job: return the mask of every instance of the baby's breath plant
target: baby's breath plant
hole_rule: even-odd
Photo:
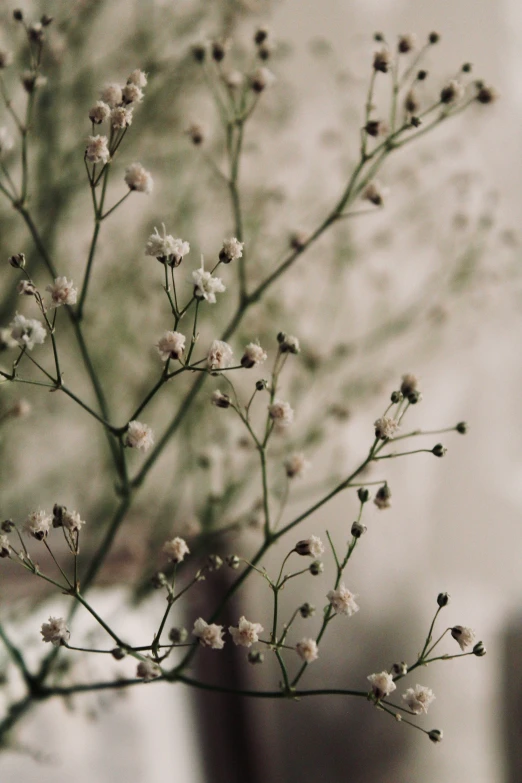
[[[385,512],[393,495],[385,472],[388,459],[427,459],[432,471],[446,454],[445,437],[467,433],[465,421],[440,428],[409,428],[408,416],[423,398],[418,377],[386,367],[379,378],[367,368],[352,371],[357,350],[364,348],[364,362],[418,324],[427,305],[433,309],[474,273],[479,250],[456,254],[445,274],[428,275],[413,295],[354,340],[339,337],[338,311],[342,308],[342,265],[352,266],[356,245],[347,226],[385,213],[391,199],[384,184],[388,164],[406,148],[472,107],[482,109],[495,100],[495,91],[461,66],[452,78],[425,91],[424,59],[440,40],[434,32],[421,45],[409,34],[392,43],[379,34],[367,71],[367,95],[360,110],[356,157],[335,200],[313,205],[318,219],[277,239],[266,218],[272,207],[244,172],[253,140],[262,145],[262,118],[279,90],[277,43],[264,27],[232,40],[233,13],[221,19],[226,36],[186,44],[177,64],[198,96],[204,88],[216,114],[211,130],[195,117],[180,132],[184,163],[195,160],[211,181],[197,215],[196,202],[185,211],[162,204],[147,231],[141,229],[142,204],[153,197],[163,152],[138,140],[147,130],[149,96],[157,112],[156,59],[127,68],[125,77],[95,71],[99,84],[88,96],[83,86],[93,80],[80,70],[72,83],[83,87],[73,106],[52,108],[64,98],[46,78],[58,54],[47,44],[58,21],[46,15],[35,21],[16,9],[8,28],[20,51],[0,51],[0,77],[7,126],[0,131],[0,189],[5,206],[19,221],[17,244],[4,238],[5,318],[0,333],[2,391],[28,387],[63,425],[45,436],[50,462],[61,467],[39,499],[26,475],[16,481],[17,496],[6,488],[0,542],[4,586],[16,568],[67,601],[64,615],[41,618],[42,655],[30,664],[9,623],[0,624],[0,639],[25,688],[0,719],[0,736],[5,742],[20,719],[39,702],[89,692],[124,689],[155,681],[253,698],[295,701],[336,695],[358,700],[440,743],[443,729],[419,722],[434,700],[426,667],[436,662],[486,654],[473,629],[447,621],[449,596],[442,592],[427,612],[427,629],[414,660],[382,666],[346,688],[305,686],[309,666],[328,655],[328,629],[364,612],[364,597],[354,592],[348,567],[370,534],[365,513],[370,503]],[[138,600],[153,589],[164,597],[153,638],[129,638],[99,607],[91,592],[101,577],[116,584],[120,576],[107,567],[113,552],[132,531],[147,549],[128,589]],[[348,416],[357,398],[376,399],[365,452],[348,470],[341,463],[321,477],[313,456]],[[270,655],[279,667],[275,680],[268,671],[263,688],[233,689],[224,680],[208,681],[194,666],[203,655],[226,656],[231,647],[245,648],[245,664],[262,664]],[[74,184],[48,189],[32,162],[42,156],[53,111],[70,113],[81,103],[83,143],[53,128],[53,143]],[[343,540],[331,529],[301,537],[299,526],[341,493],[357,502],[357,514]],[[79,490],[72,491],[60,439],[78,414],[91,442],[102,436],[104,444],[80,455]],[[320,303],[331,336],[317,337],[316,306],[303,295],[320,282],[314,262],[326,236],[340,243],[328,267],[327,304]],[[64,682],[62,661],[95,654],[121,663],[122,676]],[[324,572],[327,583],[321,607],[299,599],[288,618],[282,611],[281,593],[289,583],[303,585]],[[92,645],[74,631],[79,611],[90,615],[102,634]],[[28,403],[19,398],[0,413],[2,431],[29,413]],[[263,619],[254,615],[244,597],[247,580],[264,599]],[[89,237],[76,238],[71,203],[90,218]],[[211,230],[199,229],[214,207],[218,218]],[[190,33],[199,19],[197,6],[185,23]],[[188,628],[171,624],[180,606]],[[168,85],[159,72],[163,101],[171,101]],[[193,595],[205,598],[202,612],[193,612]],[[169,169],[172,191],[183,176]],[[61,219],[67,240],[69,253],[60,244]],[[83,501],[74,511],[63,496]],[[303,334],[286,327],[287,322],[302,324]],[[32,430],[23,447],[31,450]],[[61,208],[53,214],[55,193]]]

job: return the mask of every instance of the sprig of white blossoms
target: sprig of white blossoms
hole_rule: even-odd
[[[125,435],[125,445],[131,448],[135,448],[144,452],[147,452],[152,446],[154,442],[153,430],[146,424],[145,424],[135,420],[129,423],[127,431]]]
[[[175,238],[171,235],[166,233],[166,228],[164,223],[162,223],[163,234],[161,235],[155,226],[154,233],[150,235],[146,243],[145,252],[147,256],[151,256],[163,263],[169,263],[176,267],[180,264],[182,260],[190,251],[190,247],[189,243],[179,238]]]
[[[40,541],[47,537],[52,525],[52,517],[45,511],[41,509],[30,513],[25,523],[24,528],[25,532]]]
[[[294,412],[289,403],[279,399],[275,399],[273,403],[268,406],[269,415],[277,428],[284,429],[292,424],[294,417]]]
[[[11,337],[17,342],[20,347],[24,347],[29,350],[32,350],[36,344],[43,344],[47,333],[41,322],[35,319],[28,319],[24,316],[20,314],[16,314],[10,325],[11,333]]]
[[[259,637],[258,634],[262,633],[264,629],[263,626],[258,623],[249,622],[243,615],[239,620],[238,627],[234,627],[230,626],[228,629],[232,637],[233,642],[237,645],[246,647],[250,647],[259,641]]]
[[[176,537],[164,543],[162,550],[164,554],[166,554],[169,560],[175,563],[182,562],[186,555],[190,554],[189,548],[184,539],[180,537]]]
[[[192,272],[192,277],[195,287],[194,294],[197,299],[204,299],[211,304],[216,303],[216,293],[220,293],[225,292],[226,288],[221,279],[213,276],[201,266],[200,268]]]
[[[154,183],[151,174],[143,167],[141,163],[135,162],[126,169],[124,180],[130,190],[147,194],[148,195],[152,192]]]
[[[473,644],[476,635],[474,630],[468,627],[458,625],[451,628],[451,634],[453,638],[457,641],[462,651]]]
[[[199,639],[201,645],[210,647],[212,649],[222,649],[225,643],[222,637],[223,631],[223,626],[213,624],[209,624],[201,618],[199,618],[194,622],[193,635]]]
[[[72,281],[68,281],[66,277],[62,276],[56,278],[53,284],[49,284],[46,289],[51,295],[51,308],[55,308],[64,305],[74,305],[77,300],[77,290],[74,286]]]
[[[159,340],[156,346],[161,359],[164,361],[171,359],[179,360],[182,356],[185,349],[185,341],[186,339],[184,335],[175,331],[166,331]]]
[[[318,659],[318,647],[316,641],[310,638],[304,638],[296,644],[295,649],[300,658],[307,663],[310,663]]]
[[[42,624],[40,633],[41,633],[44,642],[49,643],[56,647],[69,643],[70,633],[63,618],[57,618],[49,617],[49,622]]]
[[[315,559],[317,559],[321,557],[325,550],[324,545],[319,537],[312,534],[308,539],[301,540],[295,545],[295,552],[302,556],[310,556]]]
[[[385,671],[384,672],[372,674],[367,677],[371,684],[373,693],[378,701],[391,694],[397,687],[393,680],[392,675]]]
[[[214,340],[211,345],[207,357],[207,365],[210,370],[214,371],[223,369],[228,367],[231,365],[233,356],[233,350],[229,344],[220,340]]]
[[[429,706],[436,697],[430,688],[417,684],[414,688],[410,688],[404,693],[402,697],[409,709],[416,714],[427,714]]]
[[[359,611],[359,607],[355,601],[356,595],[350,592],[350,591],[342,582],[337,590],[330,590],[327,595],[327,597],[333,609],[336,614],[342,614],[350,616]]]

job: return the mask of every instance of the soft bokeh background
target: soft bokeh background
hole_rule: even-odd
[[[300,335],[309,369],[302,404],[300,415],[321,418],[321,406],[348,401],[351,415],[347,422],[333,422],[313,453],[314,471],[349,468],[366,451],[372,423],[401,373],[412,370],[421,377],[425,400],[408,417],[412,427],[438,428],[466,418],[470,434],[447,438],[448,454],[441,462],[424,455],[385,466],[395,501],[389,511],[368,510],[368,533],[350,568],[347,584],[359,594],[360,613],[333,628],[306,683],[361,687],[366,674],[417,653],[440,589],[452,594],[446,622],[472,626],[486,643],[489,655],[430,668],[422,678],[438,695],[423,726],[444,728],[444,742],[439,747],[356,701],[325,699],[282,704],[204,696],[157,684],[127,692],[124,699],[74,700],[74,712],[57,703],[42,705],[20,728],[21,753],[6,752],[0,760],[0,777],[5,781],[126,780],[238,781],[391,780],[456,783],[465,776],[479,783],[519,780],[506,739],[516,723],[513,694],[521,691],[515,664],[522,592],[520,513],[519,359],[520,299],[517,276],[519,255],[514,234],[520,207],[520,137],[522,91],[518,82],[522,17],[517,2],[473,2],[289,0],[278,3],[180,3],[176,9],[151,1],[109,5],[75,30],[86,71],[62,68],[60,87],[72,106],[56,128],[51,106],[42,100],[46,131],[70,151],[70,180],[48,159],[39,174],[54,186],[39,197],[48,240],[62,259],[70,255],[69,273],[79,278],[88,241],[88,195],[77,160],[78,142],[88,130],[82,120],[99,86],[138,65],[152,74],[146,102],[137,114],[130,155],[153,169],[157,189],[146,205],[137,200],[116,216],[101,246],[91,306],[103,314],[88,321],[91,340],[103,342],[98,361],[115,368],[112,393],[127,402],[125,386],[141,350],[137,388],[147,388],[157,365],[151,349],[163,321],[156,305],[161,293],[140,253],[144,238],[160,220],[177,225],[195,249],[209,252],[231,228],[224,204],[215,197],[216,184],[182,135],[189,121],[201,118],[213,128],[213,111],[184,53],[200,33],[214,35],[230,24],[246,42],[257,23],[268,22],[280,46],[271,65],[279,80],[249,132],[245,173],[250,234],[259,259],[282,247],[289,230],[308,227],[335,198],[356,152],[374,30],[383,30],[391,42],[400,31],[441,32],[442,42],[430,55],[428,69],[438,81],[450,77],[465,60],[498,89],[501,99],[485,112],[478,108],[392,160],[381,178],[391,189],[386,211],[334,230],[284,282],[284,301],[274,295],[269,308],[250,315],[243,334],[273,337],[274,325]],[[87,508],[100,520],[107,513],[110,482],[96,466],[106,460],[102,436],[68,404],[33,396],[34,415],[2,440],[2,515],[22,516],[29,506],[60,502]],[[205,476],[187,477],[201,453],[187,432],[186,491],[174,497],[170,483],[180,466],[175,452],[164,455],[132,519],[139,529],[154,497],[158,527],[145,543],[140,536],[126,536],[105,575],[121,582],[128,559],[141,579],[152,569],[146,554],[173,524],[177,529],[203,510],[190,499]],[[353,498],[339,497],[303,527],[303,534],[328,530],[341,542],[355,510]],[[313,361],[340,343],[349,345],[345,357],[333,362],[333,375],[341,377],[333,398],[323,392],[325,367]],[[162,605],[153,595],[127,614],[128,631],[153,625]],[[4,258],[26,243],[21,226],[3,209],[1,249]],[[27,586],[1,579],[2,613],[26,591],[25,616],[35,598]],[[29,644],[46,611],[57,613],[61,603],[54,598],[26,618],[18,632]],[[321,576],[303,592],[287,592],[288,608],[303,599],[321,605],[327,581]],[[254,581],[240,605],[267,624],[266,601]],[[116,614],[123,595],[118,587],[92,593],[96,605]],[[240,679],[256,684],[269,682],[268,665],[261,673],[240,660]],[[220,662],[204,651],[199,672],[202,678],[218,677]],[[4,272],[2,313],[13,311],[12,278]],[[240,544],[248,553],[259,544],[256,531],[247,531]],[[52,203],[70,228],[58,232],[47,204]],[[153,410],[158,427],[173,404],[170,398]],[[69,4],[34,5],[59,17]],[[266,564],[275,568],[285,550],[280,546]],[[102,677],[99,663],[80,674]],[[84,470],[94,476],[87,485],[75,478]],[[224,427],[226,443],[231,447],[237,434]],[[113,297],[114,306],[101,304],[104,289]],[[450,266],[452,284],[439,282]],[[208,440],[218,440],[215,428],[207,426]],[[61,447],[49,450],[49,431]],[[105,340],[116,323],[118,340]],[[63,474],[65,458],[73,481]]]

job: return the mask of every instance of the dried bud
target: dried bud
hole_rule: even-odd
[[[393,391],[390,398],[391,402],[395,404],[400,402],[401,400],[402,402],[403,397],[402,393],[399,391]]]
[[[296,355],[300,352],[300,348],[299,341],[295,336],[287,335],[281,332],[277,335],[277,339],[279,343],[281,353],[291,353]]]
[[[408,53],[414,49],[416,45],[416,36],[412,33],[400,35],[397,48],[399,53],[403,54]]]
[[[437,602],[438,606],[442,608],[448,605],[450,599],[450,595],[446,592],[443,592],[438,594],[437,598]]]
[[[430,740],[435,743],[437,743],[441,742],[443,737],[443,733],[442,730],[434,729],[430,731],[429,731],[428,735]]]
[[[364,129],[369,136],[376,137],[385,135],[388,131],[388,126],[383,121],[379,120],[369,120],[365,126]]]
[[[112,656],[115,660],[119,661],[126,657],[127,654],[125,650],[118,646],[111,651]]]
[[[218,41],[213,41],[211,47],[211,51],[212,57],[215,62],[222,62],[225,57],[227,48],[225,43]]]
[[[250,83],[253,91],[257,93],[261,93],[275,81],[275,76],[268,68],[262,67],[250,75]]]
[[[207,567],[209,571],[216,571],[220,569],[223,565],[223,560],[219,555],[215,554],[210,554],[207,559]]]
[[[407,112],[411,114],[415,114],[419,108],[419,103],[417,99],[416,93],[411,89],[407,94],[404,101],[404,107]]]
[[[227,564],[230,568],[235,569],[239,568],[240,564],[240,559],[237,555],[233,554],[232,555],[228,555],[225,560]]]
[[[362,487],[360,488],[359,488],[357,493],[359,500],[362,504],[368,502],[369,498],[369,490],[366,488]]]
[[[44,33],[43,26],[40,22],[36,22],[31,24],[28,29],[28,34],[31,41],[35,43],[41,43],[44,38]]]
[[[418,81],[423,81],[427,78],[428,74],[428,73],[426,70],[422,69],[420,70],[419,70],[416,77]]]
[[[207,46],[203,43],[197,43],[192,48],[192,54],[197,63],[203,63],[205,60],[207,52]]]
[[[273,48],[270,44],[266,43],[259,46],[257,52],[258,56],[261,60],[266,61],[270,58],[271,54],[272,54]]]
[[[437,444],[433,447],[432,452],[435,456],[441,458],[446,454],[447,450],[441,443]]]
[[[188,637],[188,633],[186,629],[182,627],[173,627],[169,632],[169,640],[174,644],[182,644],[186,641]]]
[[[428,40],[429,44],[433,45],[439,42],[440,38],[440,34],[436,32],[431,32],[429,35]]]
[[[13,11],[13,17],[15,21],[19,21],[19,22],[23,21],[23,13],[21,9],[17,9]]]
[[[47,27],[48,26],[52,23],[54,18],[46,14],[41,15],[40,23],[41,23],[43,27]]]
[[[248,662],[254,665],[257,664],[262,664],[264,661],[264,656],[262,652],[258,650],[251,650],[248,654]]]
[[[411,405],[415,405],[416,404],[422,400],[422,395],[419,391],[415,391],[413,392],[407,396],[408,401]]]
[[[299,612],[302,618],[307,619],[315,614],[315,607],[307,602],[299,607]]]
[[[254,39],[255,44],[259,46],[264,43],[267,39],[269,34],[269,29],[265,27],[261,27],[255,32]]]
[[[482,641],[480,641],[474,645],[473,650],[473,654],[478,657],[482,657],[487,654],[486,653],[486,649]]]
[[[324,571],[324,564],[320,561],[315,561],[310,565],[309,570],[312,575],[316,576],[320,574]]]
[[[390,53],[387,48],[383,48],[374,54],[373,67],[376,72],[388,73],[390,62]]]
[[[463,73],[470,73],[472,70],[472,64],[468,62],[463,64],[461,69]]]
[[[15,523],[10,519],[5,519],[1,524],[1,528],[2,532],[6,533],[10,533],[15,527]]]
[[[24,279],[19,282],[17,286],[17,292],[21,295],[30,296],[34,296],[37,290],[34,284],[30,281]]]
[[[478,87],[478,92],[476,97],[477,101],[483,104],[487,104],[491,103],[497,99],[497,95],[494,89],[483,84]]]
[[[395,676],[404,676],[408,671],[408,665],[403,661],[399,663],[394,663],[391,668],[391,674]]]
[[[448,104],[453,103],[457,101],[462,97],[464,93],[464,89],[463,85],[459,82],[455,80],[451,80],[441,91],[440,96],[440,101],[444,104]]]
[[[351,533],[355,538],[359,538],[366,532],[367,528],[363,523],[359,521],[355,521],[352,525],[351,529]]]
[[[412,127],[417,128],[422,124],[422,122],[420,118],[416,116],[412,116],[410,120],[410,123]]]
[[[63,517],[67,510],[66,507],[58,504],[54,504],[53,509],[53,520],[52,522],[53,528],[58,528],[63,527]]]
[[[231,405],[230,397],[226,394],[223,393],[216,389],[211,396],[211,402],[216,406],[222,408],[227,408]]]
[[[305,248],[310,239],[310,235],[303,231],[295,231],[290,235],[289,242],[290,247],[294,250],[301,251]]]
[[[14,268],[21,269],[25,269],[26,263],[26,259],[24,253],[19,253],[12,256],[8,259],[10,265]]]
[[[202,125],[198,123],[194,123],[189,126],[185,132],[195,146],[199,146],[204,142],[205,138],[205,134],[204,129]]]
[[[391,492],[388,485],[386,484],[380,487],[375,496],[374,501],[375,505],[380,509],[385,509],[391,507],[390,497],[391,499]]]
[[[458,433],[462,434],[466,434],[468,430],[468,425],[466,422],[462,421],[457,424],[455,428]]]
[[[165,586],[167,586],[168,582],[166,577],[164,573],[159,571],[153,575],[151,579],[151,583],[154,589],[159,589]]]
[[[257,391],[262,391],[266,389],[268,385],[268,381],[265,379],[261,379],[256,382],[255,387]]]

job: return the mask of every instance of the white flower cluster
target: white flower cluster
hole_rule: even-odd
[[[32,350],[36,344],[43,344],[47,333],[41,322],[35,319],[29,319],[20,314],[16,314],[10,325],[11,337],[20,347]]]
[[[128,447],[137,449],[146,452],[152,447],[154,440],[152,429],[148,425],[135,420],[129,423],[127,431],[125,435],[125,445]]]
[[[194,622],[193,635],[199,639],[201,645],[220,650],[224,647],[224,641],[222,637],[223,631],[223,627],[215,624],[209,624],[201,618],[199,618]]]
[[[192,278],[195,286],[194,295],[199,299],[204,299],[211,304],[216,304],[216,293],[220,293],[225,292],[226,288],[221,279],[213,276],[201,266],[200,268],[192,272]]]
[[[64,305],[74,305],[77,300],[77,290],[74,286],[72,281],[68,281],[67,278],[62,276],[55,279],[54,283],[47,286],[46,289],[51,295],[51,308],[55,308]]]
[[[42,624],[40,631],[44,642],[49,643],[57,647],[68,643],[70,638],[70,632],[66,625],[65,619],[61,618],[49,617],[49,622]]]
[[[237,645],[246,647],[250,647],[259,641],[259,634],[263,632],[264,628],[258,623],[249,622],[243,615],[239,620],[238,627],[229,626],[229,631],[232,637],[233,642]]]
[[[162,551],[166,554],[169,560],[175,563],[182,562],[186,555],[190,554],[189,548],[184,539],[177,537],[164,543]]]
[[[146,243],[145,252],[147,256],[151,256],[157,258],[160,262],[169,264],[176,267],[180,264],[183,259],[190,251],[190,247],[189,243],[166,233],[166,229],[165,224],[162,224],[163,234],[159,233],[157,228],[154,229],[154,234],[150,235]]]

